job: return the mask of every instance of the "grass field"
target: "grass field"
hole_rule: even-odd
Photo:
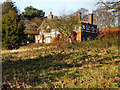
[[[29,46],[32,50],[27,50],[22,52],[18,52],[6,53],[8,54],[3,53],[2,58],[2,63],[3,83],[3,87],[18,88],[120,88],[120,71],[119,73],[120,68],[119,66],[120,58],[118,46],[118,38],[112,38],[108,39],[98,40],[79,43],[68,44],[60,43],[49,45],[44,47],[44,45],[38,47],[43,47],[45,48],[37,49],[32,49],[33,47],[34,46]]]

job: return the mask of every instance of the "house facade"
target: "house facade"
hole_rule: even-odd
[[[89,14],[89,19],[90,20],[86,21],[81,20],[81,13],[79,12],[77,13],[78,19],[79,24],[75,26],[75,29],[74,29],[72,34],[71,35],[73,41],[77,41],[81,42],[85,40],[92,40],[96,39],[97,35],[98,35],[99,31],[96,24],[95,26],[93,23],[93,14]],[[35,43],[53,43],[57,41],[58,41],[61,36],[61,35],[57,30],[53,29],[50,29],[52,30],[48,33],[44,32],[44,30],[40,30],[39,33],[39,35],[35,35]],[[49,19],[52,20],[53,18],[52,12],[50,12]]]
[[[75,40],[78,41],[82,42],[80,41],[92,40],[96,39],[96,38],[99,33],[97,26],[98,25],[93,25],[88,23],[83,23],[82,21],[80,25],[75,27],[74,32],[75,34],[72,36],[77,39],[73,39]]]
[[[79,24],[77,25],[76,26],[74,30],[74,35],[72,35],[74,38],[74,40],[79,41],[81,42],[85,40],[85,41],[88,40],[92,40],[96,39],[96,38],[99,33],[99,28],[98,30],[97,25],[94,25],[93,22],[93,14],[89,14],[89,19],[90,20],[86,21],[81,20],[81,13],[79,12],[77,13]]]
[[[40,30],[39,35],[35,35],[35,42],[38,43],[53,43],[57,41],[58,41],[60,34],[57,30],[53,29],[48,33],[44,32],[44,30]]]

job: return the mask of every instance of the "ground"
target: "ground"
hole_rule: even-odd
[[[26,48],[26,50],[24,51],[7,52],[7,53],[2,52],[2,59],[3,87],[5,88],[7,84],[8,86],[6,87],[17,88],[120,88],[120,79],[119,66],[120,58],[118,46],[117,38],[113,39],[108,39],[91,41],[80,43],[67,44],[61,43],[54,44],[48,45],[37,45],[38,49],[34,49],[35,44],[27,46],[20,48],[21,49]]]

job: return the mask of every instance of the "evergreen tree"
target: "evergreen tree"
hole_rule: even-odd
[[[24,31],[23,33],[24,28],[24,24],[23,23],[20,19],[19,14],[18,16],[17,10],[13,3],[14,2],[4,2],[3,5],[2,12],[3,10],[2,15],[2,47],[5,49],[12,49],[18,47],[20,45],[22,40],[23,40],[24,36]],[[9,6],[9,10],[5,8],[8,8]]]
[[[13,2],[7,0],[6,2],[3,2],[2,7],[2,15],[7,14],[5,13],[9,13],[10,10],[15,11],[17,13],[18,13],[17,8],[14,4]]]
[[[24,10],[26,11],[22,12],[22,15],[21,16],[29,20],[34,19],[32,18],[38,17],[39,18],[44,17],[45,14],[46,13],[41,10],[39,10],[31,6],[28,7],[28,5]]]

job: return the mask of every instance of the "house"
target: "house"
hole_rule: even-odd
[[[43,28],[41,27],[37,28],[41,30],[39,30],[39,35],[35,35],[35,43],[52,43],[56,42],[59,38],[60,37],[60,33],[55,29],[51,29],[50,32],[44,32]],[[52,12],[50,12],[49,19],[50,20],[54,19],[53,18]],[[45,22],[44,20],[43,22]],[[42,27],[42,24],[41,25]]]
[[[39,35],[39,31],[36,30],[36,28],[40,25],[34,24],[34,22],[28,21],[28,20],[25,20],[26,21],[25,23],[26,23],[25,26],[26,27],[24,31],[24,34],[26,35],[26,40],[23,43],[34,43],[35,42],[35,35]],[[37,16],[36,18],[34,18],[35,23],[37,21],[38,23],[40,20],[45,20],[47,17],[41,17],[41,18],[39,18],[40,20],[38,20]],[[30,27],[34,26],[33,28]],[[29,24],[28,22],[30,22]],[[36,25],[35,27],[34,25]],[[36,20],[36,21],[35,20]],[[26,22],[27,22],[27,23]]]
[[[99,31],[96,24],[95,26],[93,23],[93,14],[89,14],[89,19],[90,20],[86,21],[81,20],[81,13],[79,12],[77,13],[78,19],[79,24],[77,25],[76,26],[71,35],[72,39],[72,40],[81,42],[85,40],[92,40],[96,39],[97,35],[98,35]],[[44,32],[45,31],[41,29],[39,32],[39,35],[35,35],[35,43],[53,43],[57,41],[61,36],[61,35],[57,30],[53,29],[50,29],[52,30],[48,33]],[[49,19],[50,20],[54,19],[53,18],[52,12],[50,12]]]
[[[89,19],[90,20],[86,21],[81,20],[81,14],[79,11],[77,15],[78,17],[79,24],[77,25],[76,26],[74,30],[74,35],[72,35],[75,39],[74,40],[82,42],[82,41],[87,40],[92,40],[96,39],[97,35],[98,35],[99,31],[96,24],[95,26],[93,23],[93,14],[89,14]]]
[[[45,33],[44,30],[41,30],[39,33],[39,35],[35,35],[35,39],[36,43],[52,43],[56,42],[59,38],[60,34],[57,30],[53,29],[48,33]]]

